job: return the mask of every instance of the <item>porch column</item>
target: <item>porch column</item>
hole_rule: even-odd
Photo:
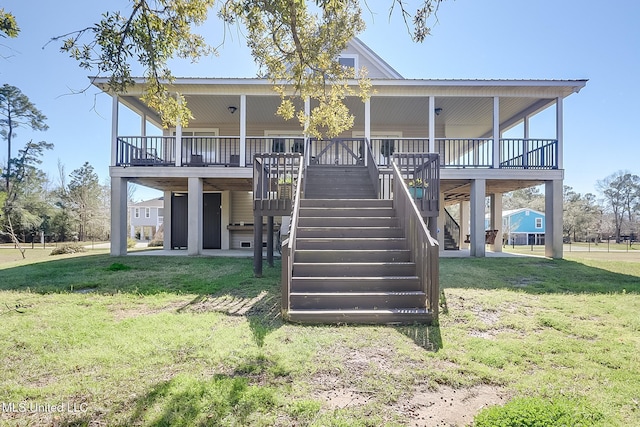
[[[163,250],[173,250],[171,243],[172,243],[172,191],[164,191],[163,204],[164,213],[163,224]]]
[[[466,237],[470,233],[469,228],[470,205],[470,201],[463,201],[459,203],[460,221],[460,228],[461,232],[460,241],[460,249],[469,249],[469,243],[465,243]]]
[[[175,143],[175,166],[178,167],[182,166],[182,125],[179,119],[176,124]],[[180,97],[178,98],[179,105],[181,105]]]
[[[254,258],[253,262],[254,266],[254,275],[257,277],[262,277],[262,273],[263,237],[263,231],[262,216],[254,212]]]
[[[364,133],[366,144],[371,144],[371,115],[370,110],[371,104],[371,100],[370,98],[365,101],[364,105],[365,113],[365,125]],[[368,164],[368,156],[363,153],[364,159],[364,163],[366,167]]]
[[[135,239],[135,227],[134,225],[130,225],[129,237],[133,239],[134,237]]]
[[[500,133],[499,110],[499,97],[494,97],[493,100],[493,147],[492,168],[499,168],[500,162]]]
[[[437,235],[436,237],[438,241],[439,245],[439,251],[445,251],[445,231],[446,217],[444,199],[444,194],[440,191],[439,198],[439,204],[440,208],[439,213],[437,219]]]
[[[242,167],[246,166],[246,111],[246,95],[242,94],[240,97],[240,134],[240,148],[239,153],[240,161],[239,166]]]
[[[221,196],[221,237],[221,250],[230,250],[230,233],[227,227],[228,224],[230,224],[231,212],[231,191],[222,191]]]
[[[117,147],[118,143],[117,139],[118,135],[119,111],[119,100],[118,96],[114,94],[112,97],[112,116],[111,139],[111,161],[110,165],[114,167],[117,163],[117,154],[118,152]]]
[[[268,216],[267,219],[267,263],[270,267],[274,266],[273,258],[274,238],[274,216]]]
[[[187,254],[190,255],[198,255],[202,253],[202,236],[203,228],[202,224],[203,208],[203,184],[201,178],[191,177],[188,180],[188,221],[187,225],[188,229]]]
[[[558,156],[558,168],[563,170],[563,98],[559,97],[556,100],[556,133]]]
[[[490,224],[491,230],[498,230],[497,236],[492,249],[495,252],[502,252],[502,237],[503,239],[502,230],[502,219],[503,201],[503,197],[502,193],[495,193],[490,196],[491,207],[490,218]]]
[[[563,224],[562,218],[563,212],[563,180],[545,181],[545,256],[560,259],[563,257],[563,245],[562,236],[563,232],[562,228]]]
[[[486,180],[484,179],[471,180],[470,220],[470,255],[476,257],[483,257],[486,255],[485,250],[485,209],[486,187]]]
[[[429,110],[428,115],[428,128],[429,148],[429,152],[432,153],[436,152],[435,147],[435,96],[429,96],[429,101],[428,105]]]
[[[113,256],[122,256],[127,254],[127,190],[128,180],[125,178],[115,177],[111,177],[111,219],[110,242],[110,254]]]

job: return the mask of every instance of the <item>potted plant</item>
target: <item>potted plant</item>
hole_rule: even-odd
[[[413,198],[418,199],[422,199],[423,197],[423,191],[427,186],[428,185],[424,183],[422,179],[418,178],[416,179],[412,179],[407,182],[408,188],[409,186],[409,191]]]
[[[277,190],[278,195],[278,199],[284,200],[288,199],[292,199],[293,187],[293,178],[291,174],[287,174],[282,176],[278,179]]]

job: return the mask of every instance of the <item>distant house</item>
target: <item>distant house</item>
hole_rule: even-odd
[[[506,240],[505,243],[513,245],[545,245],[545,214],[528,208],[519,208],[521,209],[507,210],[503,212],[502,226],[503,236]]]
[[[163,197],[140,202],[129,205],[129,226],[130,230],[129,237],[141,240],[151,240],[158,230],[164,219],[164,204]]]

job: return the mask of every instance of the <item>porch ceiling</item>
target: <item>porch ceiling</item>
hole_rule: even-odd
[[[492,131],[493,111],[493,101],[491,97],[439,97],[435,97],[435,107],[441,109],[439,114],[435,116],[436,128],[446,134],[437,136],[451,138],[476,138],[490,136]],[[410,129],[428,135],[428,96],[376,96],[371,97],[371,125],[373,131],[382,131],[389,127],[395,130]],[[215,128],[236,129],[235,134],[240,134],[240,95],[186,95],[187,104],[193,113],[193,118],[190,122],[189,128]],[[248,128],[248,136],[261,136],[265,130],[301,130],[297,120],[286,121],[275,114],[280,102],[279,96],[255,95],[247,97],[246,113]],[[500,121],[502,130],[506,130],[520,122],[525,115],[532,115],[554,104],[553,98],[522,97],[500,97]],[[135,96],[122,96],[120,101],[138,113],[145,113],[149,121],[160,127],[159,116],[151,111]],[[355,118],[353,130],[360,131],[364,130],[364,103],[357,97],[348,97],[345,102]],[[303,109],[303,101],[298,99],[295,103],[297,108]],[[237,107],[236,111],[232,114],[228,107]]]
[[[441,180],[440,185],[441,191],[444,195],[445,206],[463,201],[470,201],[471,185],[471,180]],[[519,180],[486,180],[486,195],[501,193],[502,194],[520,189],[532,187],[543,184],[545,181]]]
[[[203,178],[203,191],[252,191],[253,187],[251,178]],[[130,181],[134,183],[158,190],[163,191],[186,192],[188,189],[188,179],[183,177],[169,178],[144,177],[142,178],[131,178]]]

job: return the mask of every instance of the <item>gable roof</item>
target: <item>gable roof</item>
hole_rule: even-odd
[[[347,47],[343,52],[343,54],[355,54],[359,55],[359,67],[365,66],[368,72],[368,76],[373,79],[405,79],[398,72],[379,56],[375,52],[359,39],[356,37],[347,43]]]

